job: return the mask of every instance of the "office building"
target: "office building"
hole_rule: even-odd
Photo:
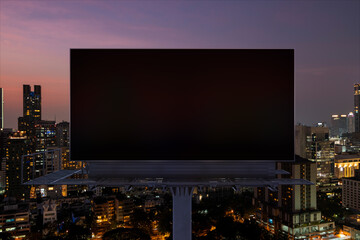
[[[355,117],[353,112],[350,112],[347,117],[347,127],[348,127],[347,131],[348,133],[352,133],[355,132]]]
[[[0,168],[0,195],[4,195],[5,194],[6,184],[6,159],[4,158],[1,163]]]
[[[39,85],[35,85],[34,87],[34,91],[31,91],[31,89],[30,85],[23,85],[23,116],[18,118],[18,129],[21,131],[26,131],[28,135],[33,135],[33,128],[36,122],[40,121],[41,119],[41,86]]]
[[[360,84],[354,84],[354,107],[355,125],[355,133],[360,132],[360,115],[359,111],[360,105]]]
[[[30,140],[28,136],[23,131],[19,131],[9,136],[6,147],[6,152],[5,150],[6,158],[6,196],[13,197],[20,199],[26,199],[29,195],[30,191],[29,187],[21,184],[21,161],[22,155],[30,154],[31,152],[28,146]],[[31,159],[24,159],[23,172],[23,180],[26,181],[30,180],[30,177],[32,169],[32,163]]]
[[[0,195],[4,194],[6,183],[6,151],[8,138],[13,134],[14,130],[9,128],[2,128],[4,129],[0,129]]]
[[[333,234],[335,229],[335,222],[323,222],[321,213],[317,208],[317,202],[316,185],[280,185],[277,189],[260,187],[255,189],[253,202],[257,209],[256,217],[259,223],[269,231],[278,236],[281,235],[288,237],[288,239],[310,239],[318,237],[324,237]],[[279,175],[278,178],[284,178],[305,179],[315,183],[317,172],[316,163],[303,158],[297,157],[295,163],[277,163],[277,168],[282,169],[290,173],[290,175]]]
[[[340,138],[343,134],[348,132],[348,119],[347,115],[342,114],[340,115],[332,115],[331,120],[331,127],[330,136]]]
[[[305,126],[301,125],[296,125],[295,142],[295,153],[301,157],[308,159],[311,161],[316,162],[317,170],[317,182],[318,186],[327,188],[331,185],[330,180],[333,177],[334,171],[335,143],[329,137],[329,128],[320,126],[314,127]]]
[[[31,91],[31,86],[29,85],[23,85],[23,116],[25,117],[29,117],[35,121],[41,120],[41,86],[39,85],[35,85],[34,87],[34,91]]]
[[[56,145],[59,147],[69,147],[69,122],[63,121],[57,124],[56,125]]]
[[[56,145],[56,130],[55,121],[52,121],[40,120],[34,125],[35,129],[35,140],[36,138],[35,144],[35,148],[36,152],[39,152],[44,151],[49,147],[55,147]]]

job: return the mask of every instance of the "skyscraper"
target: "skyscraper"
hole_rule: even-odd
[[[0,129],[3,129],[4,127],[4,121],[3,106],[3,90],[4,89],[0,88]]]
[[[18,199],[26,199],[29,195],[30,191],[30,187],[21,184],[21,159],[22,155],[30,154],[32,149],[29,149],[30,139],[23,131],[19,131],[9,136],[6,147],[6,196],[10,197],[14,197]],[[29,163],[25,163],[23,167],[23,181],[30,181],[30,172],[33,168],[30,168],[30,160]]]
[[[335,145],[334,141],[330,140],[329,135],[329,127],[311,127],[307,126],[297,125],[296,128],[295,153],[301,157],[308,159],[311,161],[316,162],[317,168],[317,184],[319,185],[320,189],[327,188],[330,183],[330,179],[333,177],[334,169]]]
[[[56,143],[58,147],[69,147],[69,122],[63,121],[57,124],[56,125]]]
[[[29,116],[35,120],[40,120],[41,118],[41,86],[39,85],[35,85],[34,87],[34,91],[31,91],[31,86],[29,85],[23,85],[23,116]]]
[[[342,115],[335,114],[337,115],[332,115],[331,120],[331,124],[330,135],[333,137],[341,137],[343,134],[348,132],[348,122],[347,115],[345,114],[340,114]]]
[[[23,85],[23,117],[19,117],[18,123],[18,127],[20,131],[26,131],[28,135],[32,135],[34,134],[33,129],[34,124],[40,120],[41,120],[41,86],[39,85],[35,85],[34,87],[34,91],[31,91],[31,89],[30,85]]]
[[[359,113],[360,103],[360,84],[354,84],[354,106],[355,124],[355,132],[360,132],[360,117]]]
[[[355,132],[355,120],[353,112],[350,112],[347,117],[347,119],[348,133],[352,133]]]

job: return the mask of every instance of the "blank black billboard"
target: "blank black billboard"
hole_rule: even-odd
[[[71,49],[71,160],[269,160],[294,160],[294,51],[285,49],[277,50],[207,49]]]

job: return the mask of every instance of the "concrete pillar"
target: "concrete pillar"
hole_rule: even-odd
[[[184,186],[180,186],[176,187],[169,187],[173,197],[173,240],[191,240],[192,238],[192,195],[194,187]]]

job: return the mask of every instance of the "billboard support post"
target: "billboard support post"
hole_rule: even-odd
[[[182,239],[183,240],[192,240],[192,217],[191,219],[192,213],[192,198],[194,187],[188,186],[177,186],[175,187],[169,187],[172,194],[173,200],[173,239],[178,240]]]

